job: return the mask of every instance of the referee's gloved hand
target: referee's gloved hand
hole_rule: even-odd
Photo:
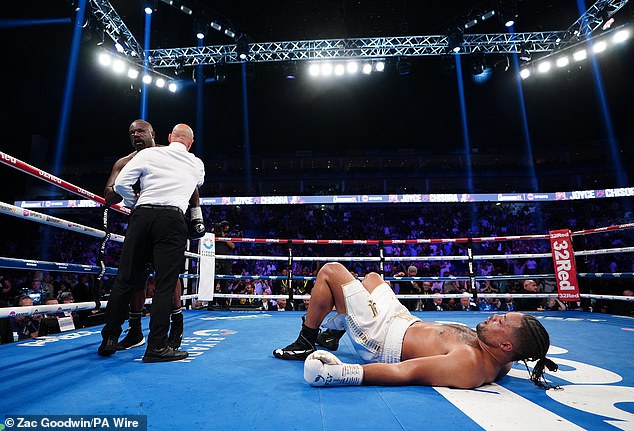
[[[190,212],[189,235],[191,239],[198,239],[204,236],[206,232],[205,225],[202,216],[202,212],[200,207],[191,207]]]

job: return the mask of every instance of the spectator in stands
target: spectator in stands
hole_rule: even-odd
[[[473,301],[471,297],[461,297],[458,305],[456,309],[458,311],[476,311],[479,309]]]
[[[541,298],[521,298],[517,300],[518,310],[520,311],[543,311]],[[518,293],[525,294],[538,294],[538,287],[536,282],[532,279],[524,280],[522,290]]]
[[[19,294],[18,290],[14,286],[12,280],[8,277],[4,275],[0,274],[0,307],[5,307],[14,305]]]
[[[515,311],[517,310],[517,306],[513,297],[507,297],[502,300],[500,305],[499,308],[500,311],[505,311],[510,312]]]
[[[557,298],[552,297],[550,298],[545,298],[543,306],[543,310],[548,311],[562,311],[566,310],[566,305]]]
[[[399,295],[412,295],[421,294],[422,290],[421,283],[420,281],[396,281],[399,287],[398,291]],[[400,299],[400,302],[404,305],[411,311],[420,311],[420,300],[416,299]],[[395,277],[417,277],[418,268],[411,264],[407,269],[407,273],[400,271],[393,275]]]
[[[271,311],[290,311],[293,309],[292,308],[288,302],[287,299],[283,298],[278,298],[273,305],[269,307],[270,312]]]

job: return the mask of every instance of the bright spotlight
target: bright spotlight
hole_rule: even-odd
[[[345,68],[343,64],[337,64],[334,69],[334,72],[336,76],[342,76],[345,72]]]
[[[318,64],[314,63],[309,66],[309,74],[312,76],[318,76],[320,71],[320,68]]]
[[[128,74],[127,74],[130,79],[135,79],[138,77],[139,73],[139,71],[138,70],[131,67],[131,68],[128,69]]]
[[[371,74],[372,68],[371,64],[367,63],[363,65],[362,69],[362,73],[363,73],[367,75]]]
[[[321,66],[321,74],[324,76],[330,76],[332,73],[332,64],[330,63],[323,63]]]
[[[154,10],[150,7],[145,7],[145,9],[144,10],[147,15],[151,15],[153,11]]]
[[[628,39],[629,37],[629,31],[626,29],[625,29],[618,31],[613,37],[613,42],[616,43],[620,43]]]
[[[112,58],[109,54],[105,53],[101,53],[100,55],[99,53],[98,59],[99,63],[103,66],[109,66],[112,62]]]
[[[152,76],[148,74],[145,74],[142,79],[143,83],[148,85],[152,83]]]
[[[585,60],[587,57],[587,53],[585,49],[582,49],[573,53],[573,59],[578,62],[579,61]]]
[[[155,83],[157,87],[162,88],[165,86],[166,82],[164,78],[160,78],[156,79]]]
[[[558,67],[566,67],[569,63],[569,58],[566,56],[560,56],[556,61],[557,68]]]
[[[595,53],[599,53],[605,51],[607,47],[607,43],[604,41],[597,41],[593,46],[593,52]]]
[[[120,59],[117,59],[113,61],[112,66],[115,73],[120,74],[124,72],[126,68],[126,65],[124,61]]]
[[[385,67],[385,63],[382,61],[380,61],[375,64],[375,70],[379,72],[380,72],[384,71]]]
[[[347,63],[347,72],[350,74],[354,74],[358,72],[359,66],[357,62],[356,61],[352,61]]]
[[[205,38],[205,34],[202,32],[197,32],[196,35],[197,39],[202,40]]]
[[[538,66],[538,70],[540,73],[544,73],[548,72],[551,68],[551,63],[548,61],[542,61]]]
[[[174,93],[176,92],[178,87],[177,87],[176,83],[172,82],[168,84],[168,90]]]
[[[520,72],[520,77],[523,79],[527,79],[531,74],[530,70],[528,69],[522,69]]]

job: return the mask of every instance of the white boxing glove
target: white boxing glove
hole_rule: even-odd
[[[361,365],[357,364],[344,364],[333,354],[327,351],[321,350],[317,350],[308,356],[304,363],[304,378],[306,382],[312,386],[331,386],[354,385],[361,385],[363,378],[363,369]]]

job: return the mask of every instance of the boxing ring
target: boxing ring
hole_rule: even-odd
[[[414,430],[439,428],[469,430],[634,430],[634,318],[579,311],[531,311],[548,329],[552,341],[548,356],[560,366],[557,373],[546,372],[547,379],[563,389],[543,391],[531,384],[523,364],[515,364],[510,373],[495,383],[472,390],[426,387],[386,387],[368,386],[313,388],[303,382],[303,362],[283,361],[272,357],[271,350],[284,346],[296,336],[304,312],[294,311],[280,312],[251,309],[238,311],[185,310],[183,348],[191,355],[185,360],[172,363],[141,364],[142,348],[120,351],[108,359],[97,355],[101,326],[95,326],[0,346],[0,369],[4,390],[0,402],[0,416],[53,415],[59,416],[138,415],[146,418],[147,429],[269,430],[276,429],[321,430],[348,429]],[[473,255],[473,243],[509,241],[548,241],[549,234],[507,237],[394,240],[305,240],[216,238],[268,246],[275,244],[288,245],[289,256],[215,256],[219,259],[285,261],[291,268],[294,262],[313,261],[372,261],[380,267],[389,261],[420,262],[434,259],[464,261],[469,269],[466,276],[436,277],[384,277],[392,281],[464,281],[472,290],[476,281],[553,278],[553,274],[498,276],[477,275],[473,267],[479,260],[535,258],[552,259],[552,253],[499,254]],[[80,234],[121,242],[124,237],[0,202],[0,212]],[[463,243],[465,255],[447,256],[385,256],[382,247],[390,243]],[[49,262],[0,257],[0,267],[18,269],[116,274],[116,268],[60,262]],[[376,246],[379,251],[375,256],[298,256],[291,251],[294,244]],[[473,328],[492,313],[477,311],[413,311],[422,320],[459,323]],[[104,302],[0,309],[0,317],[86,309],[104,306]],[[96,202],[101,198],[43,172],[23,163],[20,169]],[[416,299],[473,297],[506,298],[509,294],[488,294],[470,290],[467,294],[399,295],[403,299]],[[239,276],[217,273],[216,279],[256,279],[310,281],[315,277],[296,276],[291,270],[288,276]],[[336,355],[346,363],[361,363],[347,337],[343,337]],[[575,256],[634,252],[634,247],[613,247],[609,249],[577,250]],[[571,235],[585,235],[633,228],[634,223],[575,232]],[[272,299],[285,295],[255,295],[215,294],[215,298]],[[576,275],[589,278],[632,277],[631,273],[580,273]],[[581,294],[580,299],[632,301],[624,296]],[[561,297],[556,292],[530,297]],[[198,253],[188,252],[188,259],[199,259]],[[143,319],[143,330],[147,334],[149,319]],[[185,279],[197,280],[196,275],[184,273]],[[13,428],[0,421],[0,430]],[[305,298],[291,293],[290,299]]]
[[[144,348],[118,352],[110,358],[99,357],[95,351],[101,340],[100,327],[87,328],[65,334],[0,346],[3,393],[0,410],[4,415],[146,415],[149,429],[267,430],[274,429],[325,430],[352,429],[412,430],[429,429],[493,430],[634,430],[634,373],[631,347],[634,343],[634,320],[585,312],[535,312],[550,333],[552,341],[549,357],[559,364],[560,371],[546,376],[564,390],[540,390],[527,380],[528,374],[521,363],[497,383],[473,390],[421,387],[353,387],[313,388],[303,382],[303,362],[278,360],[271,355],[273,348],[285,345],[297,332],[302,312],[239,312],[185,310],[185,335],[182,346],[191,356],[182,362],[146,365],[140,362]],[[478,312],[416,312],[421,319],[459,322],[473,327],[490,314]],[[344,337],[336,354],[345,362],[360,363],[348,339]],[[148,319],[143,319],[145,332]]]

